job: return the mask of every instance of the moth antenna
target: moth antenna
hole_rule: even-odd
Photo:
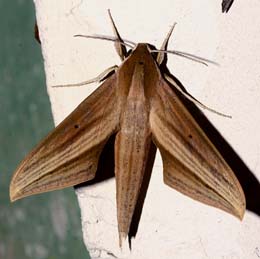
[[[124,44],[121,43],[125,43],[124,42],[119,33],[116,26],[111,14],[110,9],[108,9],[108,14],[111,21],[113,30],[115,35],[117,39],[114,44],[115,46],[115,48],[118,54],[122,61],[125,59],[127,54],[127,50]]]
[[[171,84],[183,95],[189,100],[198,106],[202,108],[207,110],[224,117],[231,118],[233,117],[231,115],[227,115],[217,111],[213,109],[208,107],[200,102],[190,95],[184,92],[181,88],[169,75],[165,74],[164,75],[165,79]]]
[[[206,66],[208,66],[208,63],[213,64],[218,66],[219,65],[218,63],[211,60],[200,57],[192,54],[180,51],[166,50],[151,50],[151,52],[155,52],[156,53],[160,52],[172,54],[183,57],[184,58],[191,60],[198,63],[202,64]]]
[[[219,66],[219,63],[216,62],[212,60],[201,57],[196,55],[181,51],[174,51],[170,50],[169,52],[173,54],[179,55],[183,55],[183,58],[185,55],[188,59],[189,57],[191,58],[199,60],[197,61],[203,61],[201,62],[205,61],[203,62],[208,63],[218,66]]]
[[[163,51],[167,51],[168,43],[174,29],[177,23],[174,23],[173,26],[171,26],[170,30],[167,35],[163,42],[161,47],[160,50]],[[157,59],[157,62],[160,66],[167,58],[166,53],[162,52],[159,52],[156,61]]]
[[[74,37],[82,37],[86,38],[97,39],[109,41],[115,42],[119,40],[116,37],[104,35],[100,35],[96,34],[92,35],[86,35],[76,34],[78,35],[74,35]],[[120,44],[130,48],[133,49],[136,45],[137,44],[129,40],[124,39],[124,42],[120,42]]]
[[[110,67],[97,76],[97,77],[90,79],[89,80],[78,83],[73,84],[59,85],[58,85],[51,86],[56,88],[61,87],[75,87],[84,85],[96,82],[100,82],[104,80],[109,74],[115,71],[118,67],[117,65]]]

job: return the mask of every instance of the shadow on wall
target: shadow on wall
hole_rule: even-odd
[[[222,11],[223,13],[227,13],[231,7],[234,1],[235,0],[223,0],[222,3]]]

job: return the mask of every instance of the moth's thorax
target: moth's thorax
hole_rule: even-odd
[[[155,91],[155,89],[161,77],[159,68],[146,43],[139,43],[129,56],[125,60],[118,70],[117,83],[117,89],[120,93],[120,97],[129,98],[134,95],[138,96],[146,100],[149,100]]]

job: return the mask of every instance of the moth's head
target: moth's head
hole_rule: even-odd
[[[158,56],[161,54],[153,51],[159,51],[153,45],[146,43],[137,43],[135,47],[133,48],[129,48],[123,61],[127,59],[131,59],[131,62],[140,62],[145,63],[147,64],[151,62],[156,63],[160,66],[161,64],[158,63]]]
[[[133,52],[147,53],[151,53],[151,50],[156,50],[156,48],[152,45],[148,43],[137,43],[135,47],[134,48],[129,50],[129,54],[131,54]]]
[[[137,43],[135,47],[133,48],[129,48],[127,52],[126,57],[127,58],[131,55],[133,54],[141,56],[149,55],[150,56],[154,59],[156,63],[157,61],[158,55],[160,55],[160,54],[154,45],[147,43]]]

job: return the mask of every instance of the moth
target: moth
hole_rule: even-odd
[[[245,199],[243,191],[232,170],[198,124],[180,98],[180,94],[201,106],[205,107],[184,91],[179,82],[172,77],[169,72],[162,69],[167,59],[167,45],[174,26],[170,30],[160,50],[153,49],[150,44],[140,43],[128,52],[126,46],[131,44],[123,40],[119,34],[110,13],[109,13],[116,37],[84,36],[90,38],[99,38],[115,41],[116,50],[122,60],[122,64],[108,69],[94,80],[104,82],[88,97],[35,148],[21,163],[14,174],[10,186],[10,200],[14,201],[27,196],[72,186],[94,179],[99,162],[100,155],[105,145],[114,135],[116,194],[118,228],[120,244],[127,237],[133,215],[140,193],[140,188],[144,179],[144,172],[155,157],[150,157],[150,150],[155,146],[159,149],[163,162],[163,176],[165,184],[196,200],[223,210],[237,217],[242,220],[245,210]],[[192,57],[182,52],[174,53],[197,60],[196,56]],[[85,84],[93,81],[89,81],[66,86],[76,86]]]

